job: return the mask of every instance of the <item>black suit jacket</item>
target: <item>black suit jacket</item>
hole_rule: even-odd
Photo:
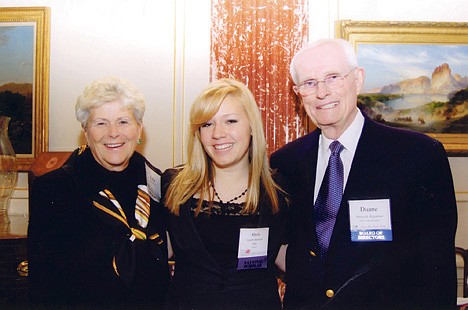
[[[88,185],[101,176],[101,172],[88,168],[100,165],[96,163],[90,164],[92,156],[88,150],[78,156],[76,150],[64,166],[37,178],[32,186],[30,218],[28,233],[29,284],[30,288],[31,300],[38,308],[50,309],[123,308],[147,307],[155,309],[162,308],[169,283],[169,272],[167,262],[166,220],[164,210],[160,205],[151,199],[151,211],[148,227],[139,229],[149,236],[159,233],[161,240],[129,240],[131,233],[127,227],[107,214],[92,206],[91,201],[95,196],[88,196]],[[134,203],[137,195],[136,184],[146,184],[145,159],[136,152],[130,160],[129,168],[137,175],[136,180],[126,179],[136,190],[127,192],[129,204],[123,203],[127,200],[118,198],[124,208],[128,204],[133,212],[127,215],[130,224],[134,221]],[[120,277],[116,273],[113,266],[115,258]]]
[[[291,214],[291,231],[287,257],[287,286],[285,300],[285,308],[336,308],[351,309],[376,308],[403,309],[420,307],[455,308],[457,288],[454,243],[457,220],[456,203],[451,172],[444,148],[441,143],[423,134],[389,127],[375,122],[365,116],[364,126],[352,164],[331,240],[326,261],[321,261],[315,230],[313,206],[319,135],[321,131],[317,130],[286,145],[271,156],[271,167],[279,170],[289,181],[293,203]],[[390,199],[393,242],[351,242],[348,200],[360,199]]]

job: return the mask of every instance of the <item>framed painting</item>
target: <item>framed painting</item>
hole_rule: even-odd
[[[468,23],[361,21],[342,20],[336,22],[336,37],[345,39],[353,44],[357,52],[359,64],[366,69],[365,83],[359,98],[359,105],[370,116],[376,120],[391,126],[407,128],[425,133],[441,141],[450,156],[468,156]]]
[[[10,117],[9,136],[18,159],[18,167],[20,171],[28,171],[31,165],[39,154],[48,150],[48,104],[49,82],[50,9],[46,7],[5,7],[0,9],[0,115]]]

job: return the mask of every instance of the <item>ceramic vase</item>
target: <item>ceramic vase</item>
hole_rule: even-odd
[[[10,200],[17,183],[18,176],[17,159],[8,134],[8,126],[11,118],[4,116],[0,116],[0,224],[8,224],[9,222],[8,211]]]

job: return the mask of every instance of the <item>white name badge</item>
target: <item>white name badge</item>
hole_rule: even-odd
[[[148,192],[151,198],[156,201],[159,202],[161,197],[161,176],[147,164],[145,163],[146,172],[146,176]]]
[[[237,270],[256,269],[263,268],[267,268],[267,253],[268,247],[269,227],[263,228],[241,228],[240,232],[238,254],[238,265]]]
[[[390,205],[390,199],[375,199],[373,200],[352,200],[348,201],[349,205],[350,219],[351,241],[356,242],[374,242],[391,241],[393,240],[392,231]]]

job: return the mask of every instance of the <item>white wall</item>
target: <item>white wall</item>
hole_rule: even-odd
[[[146,94],[147,110],[145,117],[145,141],[141,151],[159,168],[164,169],[182,162],[184,158],[183,135],[190,102],[209,81],[210,23],[210,0],[24,0],[1,0],[0,6],[47,6],[51,9],[49,128],[49,151],[71,151],[82,142],[79,125],[74,117],[74,105],[76,98],[87,84],[97,77],[110,74],[119,75],[134,82]],[[334,21],[340,19],[410,21],[447,21],[468,22],[468,0],[328,0],[310,0],[310,38],[334,37]],[[468,157],[449,158],[454,177],[459,211],[459,227],[457,235],[457,244],[468,248]],[[12,213],[27,213],[27,179],[22,173],[11,209]]]
[[[173,128],[173,123],[182,124],[182,114],[185,110],[183,103],[189,95],[191,100],[196,92],[207,84],[209,79],[209,53],[210,1],[150,0],[69,0],[54,1],[46,0],[1,0],[0,7],[15,6],[47,6],[51,8],[49,128],[49,151],[71,151],[84,142],[80,127],[74,116],[74,105],[76,99],[86,85],[96,78],[107,75],[119,75],[134,82],[146,96],[147,108],[144,120],[145,124],[144,142],[141,150],[155,165],[164,169],[182,161],[181,153],[182,143],[180,128]]]
[[[144,120],[144,141],[139,150],[155,165],[163,170],[183,161],[183,131],[190,102],[209,81],[210,19],[210,1],[150,0],[1,0],[0,7],[37,6],[47,6],[51,8],[49,119],[49,151],[71,151],[84,142],[80,126],[74,116],[75,101],[86,85],[96,78],[107,75],[118,75],[130,80],[140,88],[146,97],[147,107]],[[22,172],[10,209],[10,214],[22,214],[27,212],[27,175]]]

